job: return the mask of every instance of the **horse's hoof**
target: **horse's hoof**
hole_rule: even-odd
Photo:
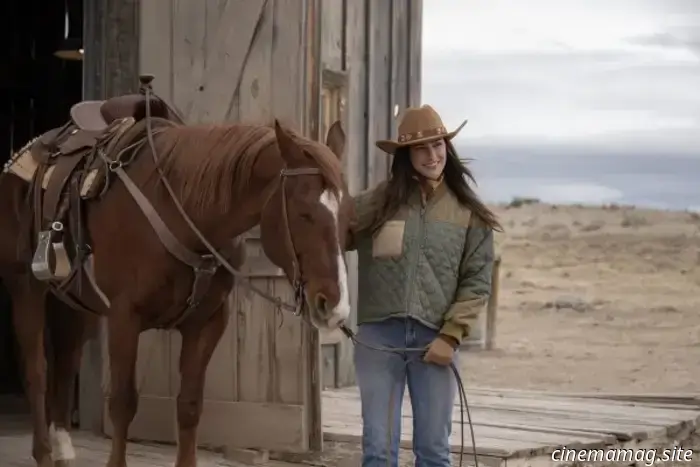
[[[54,466],[52,467],[73,467],[74,465],[73,461],[71,460],[57,460],[55,461],[54,462]]]

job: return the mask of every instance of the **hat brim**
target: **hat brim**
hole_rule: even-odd
[[[377,147],[388,154],[393,155],[397,150],[401,148],[434,141],[442,139],[450,140],[454,138],[463,128],[467,124],[468,120],[465,120],[461,125],[451,132],[444,134],[431,136],[413,140],[406,142],[400,142],[392,140],[379,140],[375,143]]]

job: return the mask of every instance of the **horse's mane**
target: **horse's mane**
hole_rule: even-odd
[[[172,126],[155,137],[155,142],[163,171],[184,207],[198,211],[214,207],[224,212],[228,210],[234,195],[242,193],[254,180],[254,169],[260,155],[272,156],[268,148],[279,154],[279,150],[273,124],[261,125],[234,124],[227,126],[206,125]],[[326,185],[337,192],[341,189],[343,179],[341,163],[328,148],[320,143],[308,139],[291,130],[287,130],[299,146],[310,157],[310,162],[318,167]]]

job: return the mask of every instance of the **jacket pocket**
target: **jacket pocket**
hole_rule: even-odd
[[[385,223],[373,239],[372,250],[372,257],[379,259],[399,258],[403,252],[403,240],[405,228],[405,221],[390,220]]]

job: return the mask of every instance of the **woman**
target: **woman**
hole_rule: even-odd
[[[363,431],[363,467],[384,467],[388,466],[387,449],[391,445],[391,465],[397,465],[400,432],[401,402],[407,384],[413,410],[413,448],[417,467],[450,467],[450,435],[456,384],[450,365],[455,359],[456,351],[487,302],[490,293],[493,258],[493,231],[501,228],[493,213],[484,205],[466,182],[474,177],[460,161],[451,142],[467,121],[453,132],[447,132],[438,113],[430,106],[407,109],[399,126],[398,141],[382,140],[375,144],[393,157],[390,179],[356,197],[357,222],[349,238],[349,249],[357,250],[359,270],[358,339],[374,347],[425,348],[425,352],[406,351],[397,353],[385,352],[359,345],[355,347],[354,363],[362,401]]]

